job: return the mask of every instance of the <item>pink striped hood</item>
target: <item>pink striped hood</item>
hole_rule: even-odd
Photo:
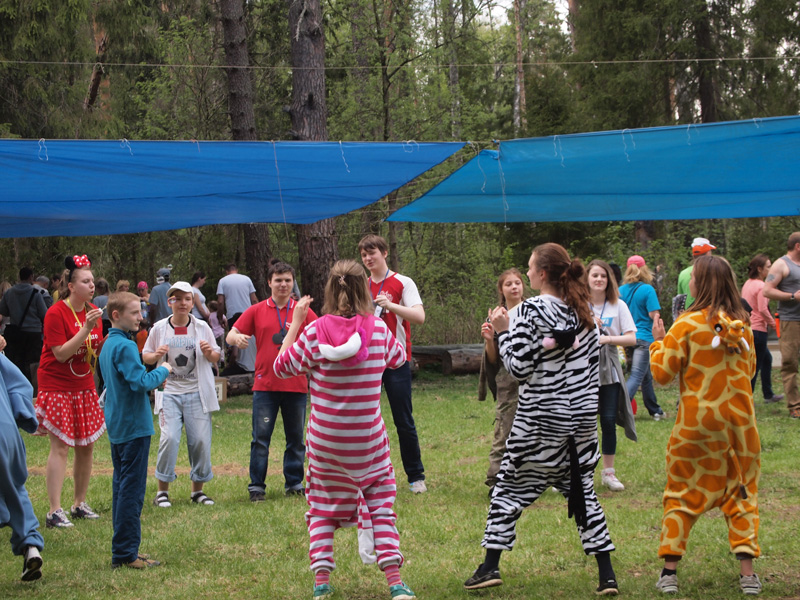
[[[325,315],[316,321],[316,326],[319,350],[323,357],[333,362],[337,362],[347,366],[354,366],[366,360],[369,355],[369,342],[372,337],[376,318],[372,315],[357,315],[349,318],[335,315]]]

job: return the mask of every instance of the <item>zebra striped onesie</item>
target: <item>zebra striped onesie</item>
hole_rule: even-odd
[[[499,351],[507,371],[520,381],[518,408],[508,439],[497,483],[493,491],[482,546],[489,549],[512,550],[516,539],[516,522],[524,509],[531,505],[548,487],[553,486],[569,499],[571,512],[575,512],[578,531],[586,554],[591,555],[614,550],[603,510],[594,492],[593,473],[599,459],[597,427],[599,376],[598,328],[587,329],[581,326],[576,314],[563,300],[544,294],[522,302],[512,329],[499,335]],[[577,328],[576,346],[546,348],[554,333]],[[571,494],[571,480],[581,487]],[[579,466],[574,474],[570,467],[571,462]]]

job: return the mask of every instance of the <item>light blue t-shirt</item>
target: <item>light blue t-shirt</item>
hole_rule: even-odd
[[[625,284],[619,288],[620,297],[629,307],[635,323],[637,331],[636,336],[638,340],[652,343],[654,340],[652,333],[652,328],[653,322],[649,315],[650,312],[660,310],[660,304],[655,290],[653,286],[640,282],[635,283]]]

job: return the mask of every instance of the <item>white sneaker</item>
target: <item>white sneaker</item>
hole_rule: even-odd
[[[420,494],[428,491],[424,480],[419,480],[414,482],[410,483],[409,488],[411,492],[415,494]]]
[[[615,469],[611,468],[603,469],[601,473],[601,483],[613,491],[622,491],[625,489],[623,484],[619,481],[615,474]]]

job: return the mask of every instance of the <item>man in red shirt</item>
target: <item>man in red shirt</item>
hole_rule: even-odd
[[[286,495],[300,495],[304,494],[303,481],[303,472],[305,453],[303,438],[307,399],[308,383],[305,376],[298,376],[285,379],[278,378],[273,371],[273,364],[291,323],[296,301],[291,298],[295,275],[294,269],[285,262],[277,262],[269,267],[268,281],[272,297],[245,310],[227,336],[227,342],[240,348],[246,348],[253,335],[257,350],[253,394],[252,433],[250,463],[250,482],[248,489],[252,503],[264,501],[270,441],[279,409],[282,414],[286,443],[283,461]],[[304,326],[316,319],[316,314],[309,310]]]
[[[416,494],[427,492],[425,477],[418,437],[412,412],[412,395],[410,362],[411,356],[410,323],[421,325],[426,318],[421,298],[413,280],[390,270],[387,265],[388,246],[384,238],[376,235],[368,235],[360,241],[358,247],[362,261],[370,273],[369,284],[375,307],[375,315],[383,319],[396,339],[404,347],[408,361],[398,369],[388,369],[384,372],[383,381],[398,436],[402,460],[411,491]]]

